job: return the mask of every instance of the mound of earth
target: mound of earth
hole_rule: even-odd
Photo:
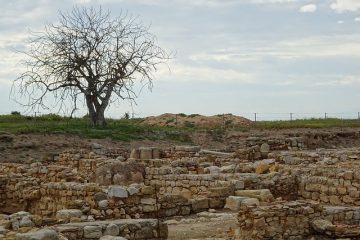
[[[176,114],[166,113],[161,115],[148,117],[144,119],[143,123],[149,125],[168,126],[189,127],[213,128],[226,126],[227,127],[240,127],[252,125],[252,121],[243,117],[230,114],[223,114],[212,116],[205,116],[197,114],[185,115],[187,114]]]

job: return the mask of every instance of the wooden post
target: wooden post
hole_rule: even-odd
[[[225,129],[226,128],[225,119],[225,114],[223,112],[223,128]]]

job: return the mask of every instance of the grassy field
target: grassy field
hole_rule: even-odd
[[[17,115],[0,115],[0,131],[14,133],[38,133],[61,134],[69,134],[78,135],[87,138],[110,138],[116,140],[125,141],[145,139],[156,140],[173,140],[183,142],[188,142],[190,138],[189,133],[196,131],[209,131],[217,135],[225,133],[224,129],[212,129],[212,132],[208,129],[198,129],[194,127],[183,128],[148,126],[141,123],[142,119],[126,119],[116,120],[108,119],[106,128],[96,128],[92,127],[88,120],[83,118],[75,118],[71,119],[54,115],[47,115],[39,117],[32,117]],[[281,121],[262,121],[254,123],[250,126],[241,128],[234,130],[244,131],[248,131],[252,129],[264,130],[271,129],[312,128],[331,128],[338,127],[342,128],[349,127],[360,127],[360,120],[323,119],[309,119],[305,120]]]
[[[337,128],[350,127],[360,127],[360,120],[356,119],[340,119],[336,118],[320,119],[316,119],[312,118],[314,119],[304,119],[288,121],[263,121],[257,122],[251,127],[258,129],[280,129],[303,128],[332,128],[339,127]]]
[[[39,117],[32,117],[16,115],[0,115],[0,131],[14,133],[20,133],[24,134],[29,133],[67,134],[79,135],[85,138],[110,138],[116,140],[124,141],[146,139],[169,139],[179,141],[188,141],[189,139],[186,129],[177,129],[164,127],[148,126],[140,124],[141,120],[137,119],[126,120],[126,119],[117,120],[107,119],[107,126],[104,128],[98,128],[92,127],[88,119],[82,118],[75,118],[71,119],[54,115],[47,115]]]

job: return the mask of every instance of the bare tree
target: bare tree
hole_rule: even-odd
[[[40,107],[47,108],[45,98],[50,92],[54,96],[60,109],[71,102],[73,111],[77,108],[78,101],[83,99],[87,106],[91,122],[96,126],[102,126],[106,124],[104,116],[105,111],[110,104],[116,101],[127,100],[133,101],[138,95],[134,88],[137,81],[143,86],[147,85],[152,88],[153,73],[157,71],[157,66],[170,58],[170,54],[157,45],[155,36],[151,34],[145,26],[135,18],[122,13],[118,18],[112,18],[109,11],[104,11],[100,8],[79,8],[75,7],[71,12],[59,13],[59,23],[46,25],[44,31],[32,34],[29,43],[29,48],[25,53],[27,57],[23,62],[27,68],[14,82],[13,90],[27,97],[26,106],[33,108]]]

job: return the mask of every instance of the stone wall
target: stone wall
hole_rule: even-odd
[[[355,205],[360,206],[360,181],[359,168],[355,167],[345,169],[337,167],[320,167],[322,168],[302,169],[299,175],[299,197],[303,199],[310,199],[333,205]]]
[[[0,209],[4,207],[6,204],[6,184],[7,180],[5,176],[0,175]]]
[[[285,130],[275,136],[273,132],[269,131],[270,132],[265,131],[257,134],[259,136],[254,136],[254,134],[239,133],[229,132],[225,138],[225,142],[234,150],[241,148],[247,148],[255,146],[259,146],[264,143],[270,144],[271,150],[288,150],[311,149],[321,148],[323,147],[330,148],[333,146],[343,145],[352,146],[359,146],[360,132],[352,129],[342,129],[337,131],[317,130],[317,132],[300,130],[299,132],[292,130],[287,131]]]
[[[91,223],[74,223],[59,225],[55,226],[55,230],[70,240],[75,240],[98,239],[104,235],[119,236],[124,237],[129,240],[142,239],[154,240],[167,239],[168,233],[167,225],[162,222],[155,219],[128,219],[126,220],[98,221]]]
[[[350,236],[355,233],[347,230],[358,226],[360,217],[359,211],[359,207],[335,207],[329,206],[323,207],[320,203],[313,201],[295,201],[291,202],[277,202],[263,206],[242,206],[238,216],[239,224],[239,230],[238,235],[239,239],[303,239],[309,236],[315,236],[319,234],[327,235],[330,237],[339,237]],[[360,229],[356,229],[358,235]]]
[[[212,192],[217,191],[218,188],[228,188],[228,191],[223,190],[223,196],[221,193],[219,197],[225,198],[232,194],[234,190],[247,189],[270,189],[275,198],[280,197],[287,199],[293,199],[297,198],[297,181],[295,175],[279,173],[272,173],[259,175],[255,173],[228,173],[206,174],[170,174],[170,169],[166,168],[146,168],[146,172],[145,185],[158,186],[160,195],[165,192],[182,195],[190,199],[191,198],[202,196],[211,196]]]

